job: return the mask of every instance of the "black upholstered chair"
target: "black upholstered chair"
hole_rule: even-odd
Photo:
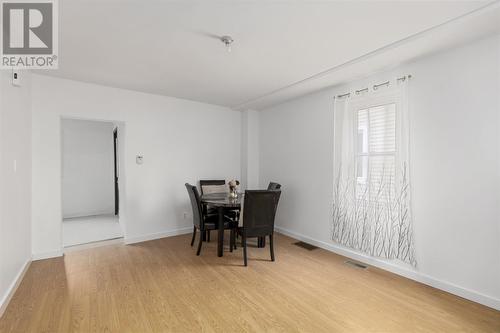
[[[281,184],[273,182],[270,182],[268,186],[267,190],[276,191],[280,191],[281,189]],[[260,237],[258,240],[258,247],[265,247],[265,237]]]
[[[271,260],[275,261],[274,252],[273,241],[275,214],[276,214],[277,206],[281,193],[281,191],[277,190],[272,191],[266,190],[247,190],[245,192],[243,210],[242,214],[243,216],[242,226],[238,230],[242,237],[242,244],[244,256],[244,265],[247,266],[247,239],[255,237],[260,238],[265,238],[265,236],[269,236],[270,244],[270,250]]]
[[[200,180],[201,195],[206,194],[207,190],[210,186],[216,186],[227,185],[225,180]],[[236,210],[232,210],[226,211],[226,215],[232,219],[233,221],[237,221],[239,217],[239,209],[234,209]],[[203,209],[203,213],[206,214],[215,214],[217,213],[216,209],[211,208],[204,205]],[[209,243],[210,240],[210,231],[206,231],[206,236],[204,236]],[[226,186],[226,192],[228,192],[228,187]],[[216,193],[211,191],[210,191],[210,193]]]
[[[200,184],[201,194],[208,194],[205,192],[214,193],[216,192],[211,191],[207,191],[211,186],[215,186],[219,187],[222,185],[226,185],[226,181],[224,180],[200,180]],[[217,214],[216,209],[210,208],[205,205],[202,205],[203,213],[203,215],[212,214]],[[204,240],[206,240],[210,243],[210,231],[208,230],[203,236]]]
[[[202,207],[198,190],[196,186],[186,183],[185,185],[189,195],[193,213],[193,234],[191,242],[191,246],[193,246],[195,240],[196,234],[196,230],[200,230],[200,234],[198,246],[197,251],[197,255],[200,255],[203,238],[202,236],[205,232],[218,229],[218,214],[203,214]],[[230,239],[233,240],[234,238],[234,231],[237,225],[235,222],[225,217],[224,224],[224,229],[231,229],[231,235]],[[230,244],[231,252],[233,248],[233,244]]]
[[[224,180],[200,180],[200,184],[201,194],[206,194],[204,190],[206,190],[208,186],[215,186],[226,185],[226,181]]]
[[[280,190],[281,188],[281,184],[273,182],[270,182],[268,186],[267,190]]]

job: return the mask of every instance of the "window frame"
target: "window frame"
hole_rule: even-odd
[[[400,157],[400,146],[401,142],[400,137],[401,116],[400,112],[401,108],[401,96],[398,90],[391,90],[387,91],[376,91],[367,93],[360,96],[353,97],[349,106],[348,112],[354,112],[353,121],[353,141],[354,175],[356,182],[356,187],[354,195],[357,200],[366,200],[358,195],[358,185],[366,186],[370,178],[370,157],[381,156],[394,156],[395,170],[393,176],[395,181],[397,181],[398,175],[397,168]],[[370,134],[370,109],[385,106],[392,104],[395,106],[395,150],[392,152],[370,152],[369,136]],[[367,149],[367,153],[359,152],[359,112],[363,110],[367,110],[367,134],[368,138]],[[357,176],[358,160],[363,157],[367,157],[367,171],[366,176],[361,182]],[[368,191],[368,201],[370,201],[370,191]]]

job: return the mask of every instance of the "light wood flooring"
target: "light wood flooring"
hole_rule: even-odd
[[[269,262],[269,249],[249,248],[249,267],[243,267],[241,248],[232,253],[226,252],[223,258],[216,257],[216,242],[205,243],[200,257],[195,256],[195,249],[190,247],[190,234],[131,245],[118,244],[68,253],[63,257],[33,262],[0,322],[0,332],[258,332],[500,332],[500,312],[378,269],[361,270],[344,264],[345,258],[321,249],[309,251],[291,244],[296,240],[280,235],[276,237],[276,262]]]

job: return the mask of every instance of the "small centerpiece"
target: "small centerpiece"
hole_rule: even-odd
[[[229,196],[231,198],[238,198],[237,189],[240,184],[241,183],[237,180],[232,180],[228,182],[229,187],[230,191]]]

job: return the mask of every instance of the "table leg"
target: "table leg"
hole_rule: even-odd
[[[218,257],[222,257],[223,255],[224,232],[224,209],[223,207],[219,207],[217,208],[218,212],[218,216],[219,220],[218,227],[218,240],[217,253]]]

